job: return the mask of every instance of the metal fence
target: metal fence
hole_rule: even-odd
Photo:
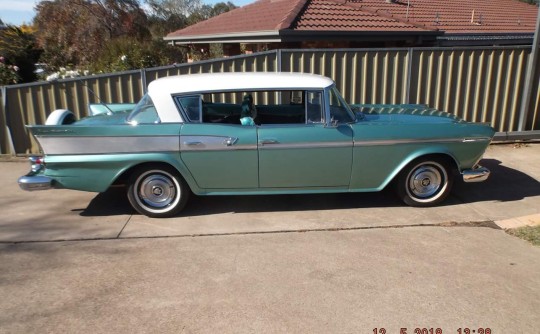
[[[79,118],[87,115],[87,105],[91,103],[136,102],[143,95],[148,83],[160,77],[197,73],[220,72],[252,72],[256,71],[273,72],[300,72],[322,74],[333,79],[346,99],[352,103],[421,103],[452,113],[470,121],[488,122],[499,132],[529,131],[540,130],[540,92],[539,87],[540,73],[534,74],[533,100],[525,118],[524,126],[520,128],[518,123],[522,103],[521,98],[525,83],[527,64],[531,51],[531,47],[491,47],[484,48],[343,49],[279,50],[215,60],[72,79],[2,87],[0,94],[0,154],[23,154],[38,153],[39,148],[25,128],[24,124],[43,124],[48,114],[56,109],[70,109]]]

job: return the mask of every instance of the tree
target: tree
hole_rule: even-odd
[[[147,0],[148,5],[151,9],[151,14],[163,19],[167,19],[171,16],[182,16],[187,17],[199,10],[202,6],[201,0]]]
[[[184,61],[184,55],[175,48],[166,44],[163,40],[158,40],[141,42],[129,37],[121,37],[110,41],[101,52],[97,60],[92,66],[93,72],[113,72],[160,66],[167,65],[173,63],[179,63]]]
[[[138,40],[143,40],[151,36],[147,27],[147,19],[146,15],[139,5],[138,0],[55,0],[51,1],[42,1],[36,5],[36,15],[34,22],[37,29],[36,35],[38,43],[44,48],[43,61],[53,68],[69,65],[90,65],[96,58],[102,49],[110,40],[123,36],[130,36]]]
[[[9,24],[5,29],[0,30],[0,56],[2,56],[2,68],[4,80],[3,84],[21,82],[23,83],[35,81],[36,77],[35,70],[35,65],[38,61],[41,51],[37,46],[35,40],[31,27],[25,26],[18,27]]]
[[[161,38],[168,33],[216,16],[231,10],[237,8],[232,2],[224,2],[216,3],[213,7],[208,5],[202,5],[200,0],[146,0],[151,9],[149,21],[150,23],[150,29],[154,38]]]
[[[223,2],[216,3],[212,9],[211,13],[211,17],[215,16],[220,15],[227,12],[237,8],[237,6],[232,3],[229,0],[227,3]]]
[[[188,25],[196,24],[197,23],[222,14],[231,10],[237,8],[233,3],[229,2],[225,3],[226,2],[218,2],[213,7],[208,5],[204,5],[200,7],[200,8],[189,15],[188,20]]]

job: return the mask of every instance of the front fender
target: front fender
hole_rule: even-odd
[[[363,146],[354,148],[354,165],[351,178],[351,191],[379,191],[386,187],[406,166],[416,159],[424,156],[433,155],[438,155],[447,157],[453,161],[456,167],[460,170],[460,159],[456,154],[456,150],[451,147],[458,144],[433,145],[417,144],[412,143],[410,144],[399,144],[380,146]]]

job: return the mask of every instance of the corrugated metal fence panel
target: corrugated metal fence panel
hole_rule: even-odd
[[[232,72],[273,72],[277,70],[277,52],[271,51],[245,56],[238,56],[216,60],[211,60],[165,67],[146,70],[146,79],[148,83],[158,78],[174,75],[179,75],[201,73]]]
[[[489,122],[498,131],[517,131],[521,101],[521,93],[524,85],[527,61],[530,53],[530,48],[517,48],[505,49],[465,49],[449,50],[415,49],[413,53],[413,58],[411,74],[411,103],[421,103],[459,116],[469,121],[480,122]]]
[[[16,154],[38,153],[38,147],[24,127],[25,124],[43,124],[49,113],[56,109],[70,109],[79,117],[86,116],[88,103],[111,102],[135,102],[142,96],[148,83],[160,77],[194,73],[272,71],[316,73],[331,77],[347,100],[353,103],[422,103],[450,112],[470,121],[489,122],[499,131],[517,131],[522,94],[525,78],[527,61],[530,56],[530,47],[503,47],[499,48],[474,48],[446,49],[440,48],[400,49],[284,50],[172,66],[58,81],[54,83],[41,83],[7,86],[4,91],[6,104],[4,112],[5,120],[0,116],[0,132],[2,153],[10,148],[2,121],[11,129]],[[540,92],[538,86],[540,71],[535,78],[534,97],[525,130],[540,130]]]
[[[533,82],[533,88],[532,92],[533,100],[531,104],[531,113],[529,114],[528,121],[526,124],[526,130],[540,130],[540,66],[538,66]]]
[[[132,71],[111,75],[104,75],[74,79],[68,79],[55,82],[48,82],[25,85],[7,86],[7,111],[6,116],[13,139],[16,153],[20,154],[39,153],[39,146],[24,126],[28,124],[44,124],[49,114],[56,109],[67,109],[73,112],[77,118],[87,117],[88,113],[88,104],[93,103],[127,102],[138,101],[143,95],[140,71]]]
[[[297,51],[283,50],[281,56],[281,71],[286,72],[300,72],[324,75],[333,79],[347,101],[354,103],[405,103],[407,90],[407,74],[409,67],[409,53],[407,49],[397,49],[371,50],[302,50]]]

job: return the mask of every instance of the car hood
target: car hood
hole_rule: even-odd
[[[360,121],[364,121],[386,123],[458,123],[466,122],[462,119],[449,113],[430,108],[426,105],[414,104],[389,105],[387,104],[356,104],[351,106],[358,116],[357,116]]]

